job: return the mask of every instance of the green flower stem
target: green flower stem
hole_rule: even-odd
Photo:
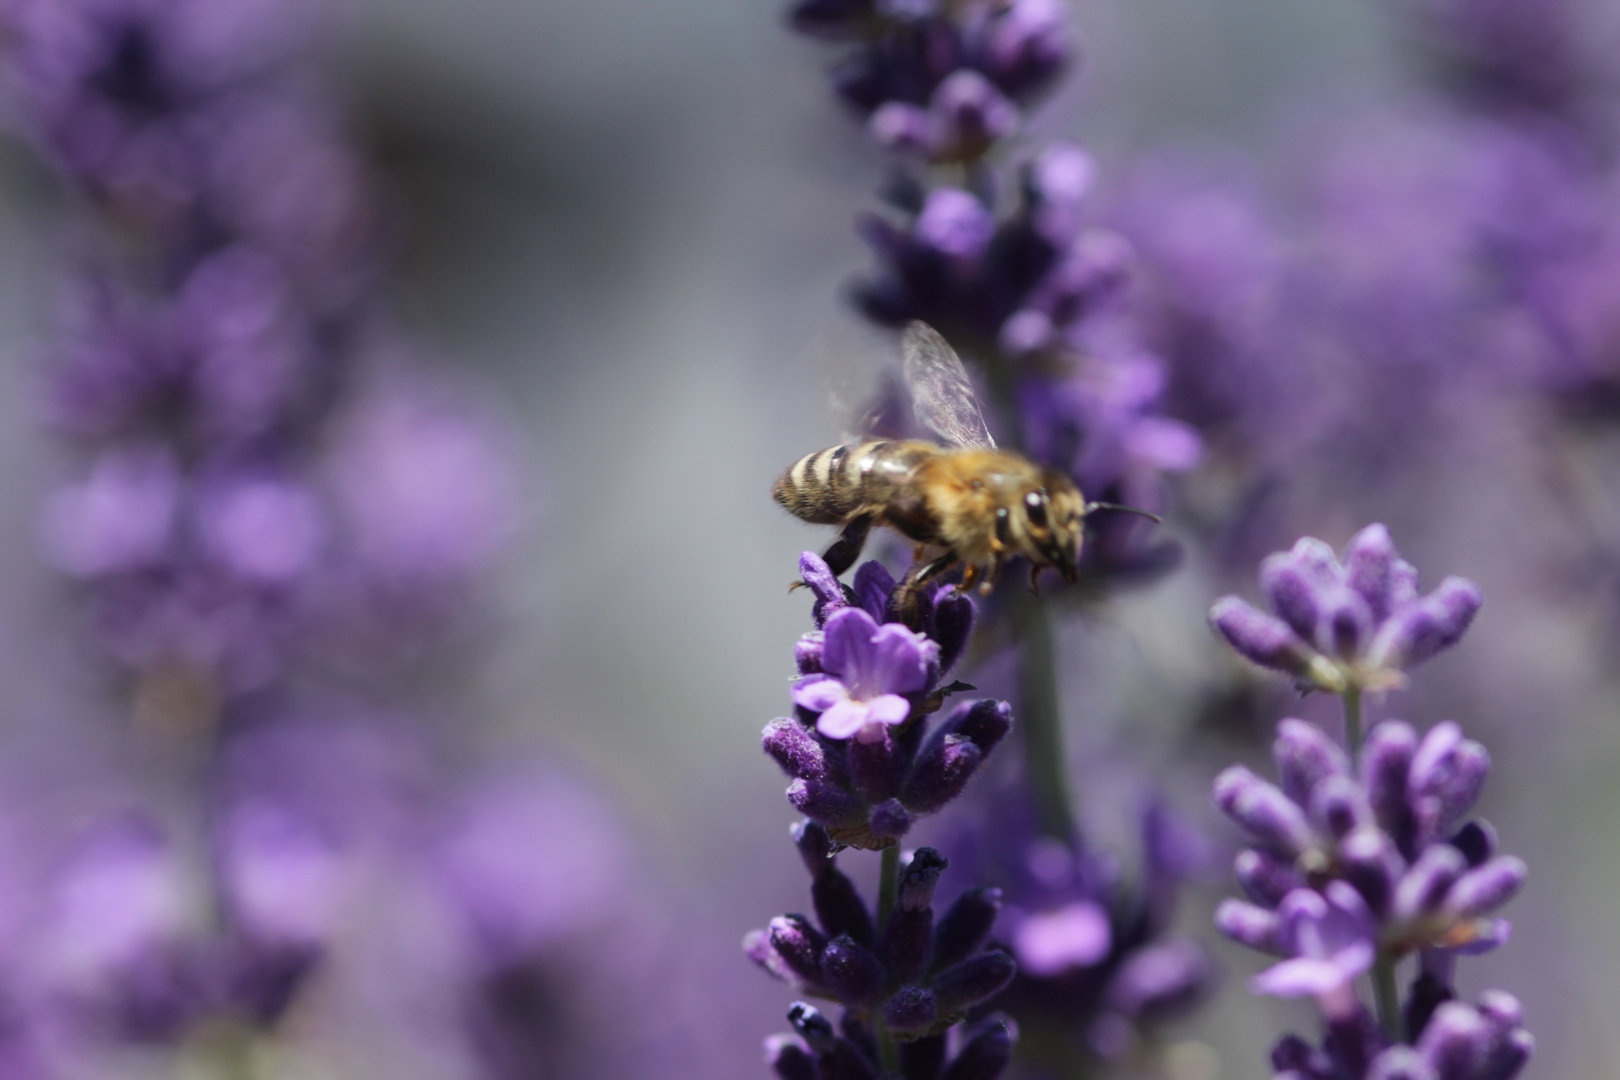
[[[1388,1041],[1393,1044],[1405,1042],[1395,968],[1395,958],[1381,949],[1372,971],[1372,978],[1379,1023]]]
[[[1395,972],[1395,957],[1380,949],[1371,973],[1377,1014],[1380,1026],[1391,1043],[1403,1042],[1403,1027],[1398,989]],[[1353,773],[1358,767],[1363,737],[1362,694],[1360,688],[1351,686],[1342,693],[1347,749]]]
[[[886,925],[897,903],[900,868],[900,844],[894,843],[882,850],[881,854],[877,917],[878,929],[880,934]],[[880,1015],[873,1017],[873,1029],[877,1039],[881,1066],[888,1073],[897,1073],[900,1065],[898,1046]]]
[[[1075,822],[1067,778],[1052,625],[1046,608],[1037,598],[1021,594],[1014,596],[1014,618],[1020,643],[1018,672],[1020,696],[1017,726],[1022,733],[1025,775],[1035,802],[1041,834],[1072,844],[1074,838]]]
[[[1363,737],[1361,689],[1353,686],[1344,691],[1342,695],[1345,718],[1345,734],[1348,753],[1353,773],[1358,766]]]

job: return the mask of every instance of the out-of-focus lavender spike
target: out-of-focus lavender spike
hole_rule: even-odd
[[[1378,692],[1401,686],[1405,670],[1457,643],[1484,602],[1478,587],[1463,579],[1450,576],[1429,596],[1415,596],[1415,577],[1398,556],[1381,524],[1363,529],[1347,548],[1343,564],[1319,539],[1303,538],[1289,552],[1273,554],[1262,563],[1261,584],[1277,616],[1268,615],[1234,597],[1221,598],[1210,611],[1211,624],[1241,655],[1259,665],[1294,676],[1305,686],[1340,693],[1347,688]]]
[[[795,1036],[777,1034],[766,1038],[764,1045],[766,1062],[781,1080],[817,1080],[817,1068],[815,1059]]]
[[[940,1080],[996,1080],[1010,1063],[1016,1036],[1012,1022],[1004,1017],[991,1017],[969,1032],[960,1052],[941,1075]]]
[[[1285,719],[1279,723],[1277,737],[1273,744],[1273,755],[1282,791],[1297,804],[1306,805],[1318,783],[1330,775],[1348,774],[1349,764],[1345,753],[1316,726],[1298,719]]]

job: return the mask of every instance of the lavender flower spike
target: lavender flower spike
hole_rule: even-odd
[[[1340,693],[1350,690],[1375,692],[1404,686],[1404,671],[1458,642],[1484,603],[1479,588],[1465,579],[1449,576],[1428,596],[1418,595],[1416,570],[1399,557],[1384,526],[1374,523],[1353,537],[1341,560],[1319,539],[1304,537],[1289,552],[1272,554],[1261,565],[1260,582],[1274,614],[1269,614],[1236,597],[1224,597],[1211,608],[1210,623],[1235,650],[1255,664],[1293,676],[1302,687]]]

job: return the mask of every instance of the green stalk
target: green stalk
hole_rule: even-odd
[[[1403,1028],[1394,957],[1380,949],[1371,973],[1377,1014],[1380,1026],[1391,1043],[1403,1042]],[[1342,693],[1347,749],[1353,773],[1358,766],[1363,736],[1362,695],[1359,687],[1351,686]]]
[[[900,845],[896,843],[883,849],[881,854],[877,917],[878,931],[880,935],[887,924],[897,903],[900,868]],[[873,1028],[877,1039],[881,1065],[886,1072],[897,1073],[900,1066],[898,1046],[880,1015],[873,1017]]]
[[[1358,764],[1362,741],[1362,712],[1361,689],[1353,686],[1344,691],[1342,695],[1345,717],[1345,734],[1348,752],[1353,772]]]
[[[1071,844],[1074,840],[1075,820],[1068,786],[1052,626],[1046,607],[1032,596],[1016,596],[1014,618],[1020,643],[1018,672],[1020,696],[1017,726],[1022,733],[1025,773],[1036,807],[1038,824],[1042,834]]]
[[[1395,969],[1395,959],[1383,950],[1380,950],[1372,971],[1372,977],[1379,1023],[1388,1041],[1392,1044],[1405,1042]]]

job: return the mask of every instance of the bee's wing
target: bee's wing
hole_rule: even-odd
[[[948,445],[959,447],[995,447],[994,442],[983,419],[971,381],[955,351],[934,329],[920,321],[913,321],[905,328],[902,346],[902,374],[912,397],[917,418]]]

